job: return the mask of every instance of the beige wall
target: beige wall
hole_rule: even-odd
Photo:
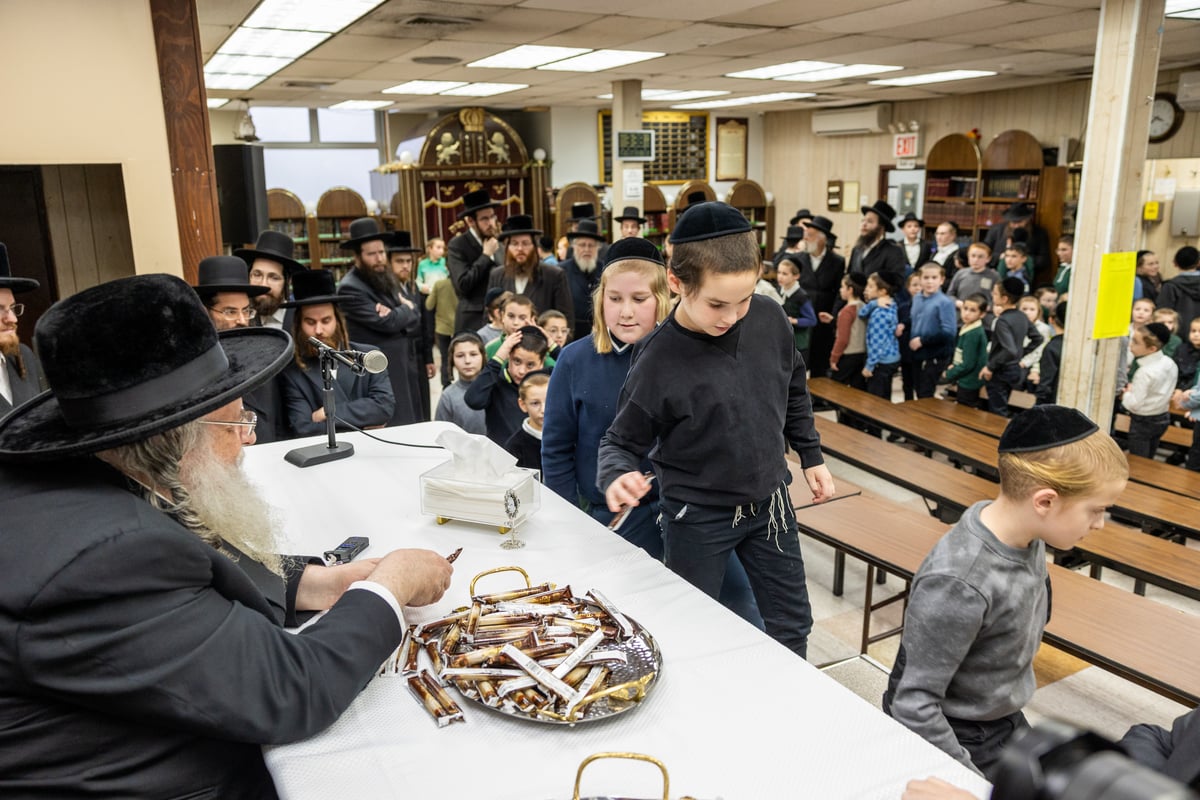
[[[1142,195],[1144,201],[1159,201],[1161,209],[1161,219],[1157,222],[1142,222],[1140,249],[1152,250],[1159,256],[1162,273],[1166,279],[1177,273],[1172,264],[1174,253],[1180,248],[1186,245],[1196,246],[1200,241],[1197,237],[1175,237],[1170,234],[1170,225],[1173,203],[1172,199],[1155,191],[1157,181],[1166,179],[1176,181],[1175,191],[1200,191],[1200,158],[1181,159],[1159,159],[1148,161]]]
[[[123,171],[135,270],[140,273],[163,272],[182,274],[170,165],[149,6],[146,0],[0,0],[0,95],[0,107],[8,110],[0,116],[0,164],[120,164]]]
[[[859,181],[864,198],[870,203],[878,198],[879,165],[893,163],[891,134],[836,137],[815,136],[811,131],[811,111],[769,112],[765,119],[764,151],[768,178],[763,186],[774,194],[779,215],[803,207],[831,217],[846,249],[857,234],[860,213],[857,208],[833,215],[824,210],[827,180]],[[1057,146],[1064,135],[1074,140],[1071,161],[1083,158],[1077,142],[1085,142],[1090,81],[1077,81],[938,99],[893,103],[893,119],[921,123],[924,154],[941,136],[978,128],[982,136],[981,149],[1004,130],[1019,129],[1033,134],[1043,146]],[[1148,147],[1148,158],[1200,157],[1200,114],[1189,113],[1181,130],[1170,141]],[[1174,89],[1180,70],[1161,72],[1158,83],[1161,90]]]

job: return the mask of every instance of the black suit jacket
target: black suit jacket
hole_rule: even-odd
[[[358,428],[386,425],[391,417],[394,403],[389,377],[390,367],[382,373],[357,375],[349,368],[341,367],[337,370],[334,382],[335,415]],[[318,359],[307,361],[307,368],[302,370],[293,362],[289,363],[279,377],[289,430],[294,437],[318,435],[326,433],[326,422],[312,422],[312,413],[324,404],[324,382]],[[351,350],[370,351],[378,348],[351,341]],[[344,425],[338,429],[347,430]]]
[[[572,340],[585,338],[592,333],[593,323],[593,302],[592,297],[599,284],[605,265],[598,261],[597,267],[589,274],[581,270],[573,258],[568,258],[560,264],[566,280],[573,303],[573,314],[571,318]]]
[[[1029,237],[1026,243],[1027,253],[1033,260],[1036,271],[1040,271],[1048,267],[1050,262],[1050,244],[1046,231],[1040,227],[1031,224],[1028,229]],[[1008,237],[1007,224],[997,224],[988,229],[984,242],[988,245],[991,250],[989,266],[996,267],[1002,259]]]
[[[0,749],[0,796],[7,798],[138,797],[147,798],[272,798],[276,795],[259,746],[300,740],[323,730],[340,716],[402,639],[403,627],[386,601],[366,590],[350,590],[325,616],[297,636],[283,631],[271,605],[242,568],[128,490],[124,477],[95,458],[0,466],[0,508],[5,509],[0,549]]]
[[[554,308],[567,316],[568,327],[574,328],[576,311],[568,281],[563,269],[558,266],[539,263],[535,267],[532,275],[522,294],[530,298],[538,314]],[[488,288],[498,288],[516,293],[515,279],[505,276],[505,267],[494,267],[490,274]]]
[[[456,311],[455,332],[475,332],[486,323],[484,304],[491,270],[498,265],[493,258],[484,254],[482,245],[469,229],[451,239],[447,246],[447,267],[459,301]],[[496,252],[503,253],[503,247]]]
[[[843,256],[827,249],[818,267],[814,271],[811,254],[805,253],[793,256],[800,264],[799,284],[811,300],[814,310],[818,313],[823,312],[832,313],[839,298],[838,294],[842,279],[846,273],[846,263]]]
[[[861,248],[855,247],[851,254],[849,271],[868,277],[876,272],[888,270],[903,276],[907,262],[904,250],[893,240],[884,238],[873,248],[865,253]]]
[[[13,408],[40,394],[44,390],[42,385],[43,381],[40,363],[34,353],[28,346],[21,344],[19,348],[22,360],[26,370],[26,376],[22,379],[18,374],[16,366],[11,359],[6,359],[5,368],[7,372],[13,398],[11,404],[0,394],[0,417],[4,416]]]

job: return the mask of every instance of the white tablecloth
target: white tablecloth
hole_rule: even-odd
[[[301,470],[282,460],[295,441],[248,448],[245,467],[286,521],[287,552],[318,554],[353,534],[370,536],[369,558],[399,547],[427,547],[445,554],[463,546],[450,590],[435,607],[405,610],[409,623],[435,618],[467,602],[471,577],[491,567],[513,564],[523,567],[534,582],[569,583],[577,595],[595,587],[654,635],[664,656],[663,670],[643,706],[610,719],[569,728],[513,719],[462,699],[467,721],[439,730],[398,678],[376,678],[332,728],[305,741],[266,749],[266,759],[282,798],[535,798],[570,797],[576,768],[584,756],[601,751],[632,751],[655,755],[668,765],[672,797],[688,794],[701,798],[898,798],[907,780],[934,774],[985,796],[985,782],[698,591],[551,492],[542,490],[541,511],[520,531],[528,546],[517,551],[500,550],[496,529],[454,521],[440,526],[419,511],[418,475],[449,457],[444,451],[388,446],[353,433],[339,437],[357,448],[352,458]],[[657,771],[647,764],[600,762],[585,772],[583,793],[662,797]],[[448,424],[427,423],[377,432],[388,439],[429,444]],[[521,582],[517,574],[484,578],[479,587],[506,588]]]

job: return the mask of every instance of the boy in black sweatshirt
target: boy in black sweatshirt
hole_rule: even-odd
[[[483,370],[467,389],[463,399],[468,407],[485,411],[487,437],[502,447],[520,429],[526,415],[519,406],[519,385],[527,375],[542,370],[548,349],[548,342],[541,330],[534,326],[525,326],[505,337],[499,350],[487,362]]]
[[[1022,378],[1019,360],[1042,344],[1043,337],[1016,307],[1024,291],[1024,285],[1018,278],[1008,277],[993,286],[993,300],[996,317],[987,364],[979,373],[980,378],[986,381],[988,410],[1003,416],[1009,416],[1008,402],[1012,391],[1021,383]]]

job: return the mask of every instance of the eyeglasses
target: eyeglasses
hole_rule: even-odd
[[[254,269],[249,273],[249,277],[252,282],[265,281],[272,283],[282,283],[284,280],[284,276],[280,274],[271,272],[266,272],[258,269]]]
[[[238,426],[240,435],[243,441],[248,441],[253,435],[255,427],[258,421],[257,414],[249,409],[243,409],[240,420],[236,421],[198,420],[202,424],[232,426]]]
[[[13,315],[13,316],[18,318],[22,316],[25,310],[25,304],[21,303],[17,303],[10,306],[0,306],[0,318],[6,317],[10,311]]]
[[[241,309],[231,307],[219,308],[211,308],[210,311],[220,315],[227,320],[232,321],[244,316],[248,320],[254,319],[257,313],[254,307],[249,306]]]

